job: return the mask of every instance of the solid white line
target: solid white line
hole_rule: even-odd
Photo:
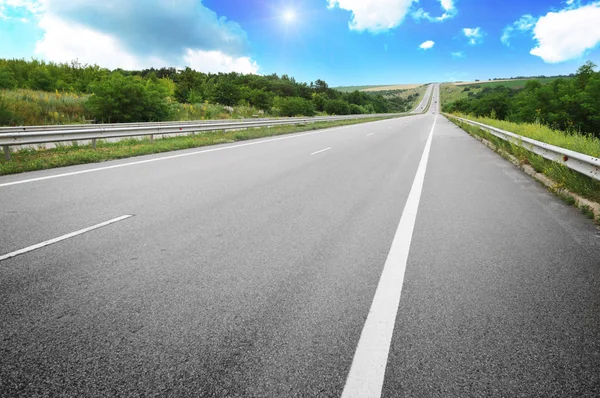
[[[271,142],[298,138],[317,134],[321,134],[350,127],[355,127],[359,125],[334,127],[311,132],[297,134],[251,142],[240,144],[185,153],[138,161],[131,162],[110,166],[101,167],[60,174],[53,175],[4,183],[0,183],[0,187],[4,187],[21,184],[58,178],[106,170],[154,162],[165,160],[197,155],[207,153],[262,144]],[[392,118],[383,120],[365,123],[366,124],[387,122],[399,119]]]
[[[420,200],[433,134],[437,120],[436,115],[423,152],[413,184],[387,258],[384,267],[366,322],[363,328],[346,383],[343,391],[342,398],[359,398],[380,397],[382,390],[390,345],[393,333],[412,237]]]
[[[126,219],[132,217],[132,215],[125,215],[90,227],[88,227],[53,239],[52,239],[13,252],[0,256],[0,261],[2,261],[22,254],[47,246],[88,232]]]
[[[373,135],[375,133],[371,133],[366,136],[369,137]]]
[[[332,149],[332,147],[328,147],[328,148],[323,149],[313,153],[311,153],[311,155],[315,155],[326,151]]]

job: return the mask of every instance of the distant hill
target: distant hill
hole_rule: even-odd
[[[542,84],[546,84],[550,83],[555,80],[560,78],[569,79],[575,75],[561,75],[557,76],[553,76],[549,77],[543,76],[521,77],[502,79],[498,78],[485,81],[459,82],[454,82],[455,85],[460,86],[469,86],[478,85],[482,87],[494,87],[502,85],[507,87],[516,88],[522,88],[528,80],[534,80],[538,81]]]
[[[363,91],[367,92],[388,91],[403,90],[412,89],[420,86],[423,84],[399,84],[395,85],[374,85],[352,86],[348,86],[334,87],[334,89],[344,92]]]

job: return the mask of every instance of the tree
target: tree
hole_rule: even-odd
[[[252,90],[250,93],[249,103],[253,106],[261,110],[266,111],[270,109],[273,105],[273,96],[270,94],[262,90]]]
[[[288,97],[286,98],[278,97],[275,102],[275,106],[279,109],[281,115],[290,117],[302,115],[307,116],[313,116],[315,112],[314,106],[312,102],[300,97]]]
[[[168,90],[163,84],[144,81],[141,77],[125,76],[119,73],[113,73],[109,78],[92,85],[93,94],[88,100],[86,105],[95,118],[108,122],[143,122],[168,120],[173,113],[168,98]]]
[[[597,65],[590,61],[588,61],[578,69],[576,75],[577,84],[580,89],[584,90],[590,77],[594,74],[594,70]]]
[[[239,87],[228,81],[222,81],[215,87],[214,100],[218,103],[222,105],[229,106],[233,106],[237,105],[241,98],[241,92]]]
[[[0,67],[0,89],[13,89],[17,87],[17,82],[13,75],[13,74],[8,68],[4,68]]]
[[[325,105],[325,112],[332,115],[346,115],[350,114],[350,109],[349,105],[346,101],[340,100],[328,100]]]

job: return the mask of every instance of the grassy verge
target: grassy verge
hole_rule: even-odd
[[[455,114],[458,116],[471,120],[499,128],[522,136],[581,153],[596,157],[600,157],[600,139],[593,136],[575,133],[570,133],[558,130],[554,130],[541,124],[525,123],[516,123],[484,117],[476,117],[468,115]]]
[[[388,117],[315,123],[304,125],[295,125],[254,128],[236,131],[218,131],[184,136],[163,138],[152,141],[148,138],[141,139],[133,138],[115,142],[97,141],[97,148],[93,149],[90,145],[64,145],[49,149],[23,149],[12,153],[11,160],[7,161],[3,157],[0,161],[0,175],[4,175],[74,165],[98,162],[177,150],[186,149],[266,137],[362,123],[388,119]]]
[[[571,196],[561,193],[562,189],[568,190],[594,202],[600,203],[600,182],[570,169],[560,164],[545,159],[519,146],[503,140],[493,135],[478,127],[469,125],[452,118],[448,119],[472,135],[486,140],[493,144],[498,152],[503,156],[507,153],[512,155],[518,160],[521,165],[528,164],[532,166],[536,172],[543,174],[556,183],[554,189],[561,198],[570,204],[574,204],[575,200]],[[582,211],[585,215],[591,210],[585,206],[581,206]],[[600,223],[600,215],[596,221]]]

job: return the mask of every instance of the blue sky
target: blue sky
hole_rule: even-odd
[[[33,58],[64,62],[77,59],[81,62],[111,68],[135,69],[166,66],[189,67],[207,72],[233,72],[288,75],[305,82],[323,79],[333,86],[345,85],[392,84],[481,79],[522,75],[551,75],[572,73],[588,59],[600,65],[600,1],[550,0],[497,1],[493,0],[145,0],[0,0],[0,58]]]

